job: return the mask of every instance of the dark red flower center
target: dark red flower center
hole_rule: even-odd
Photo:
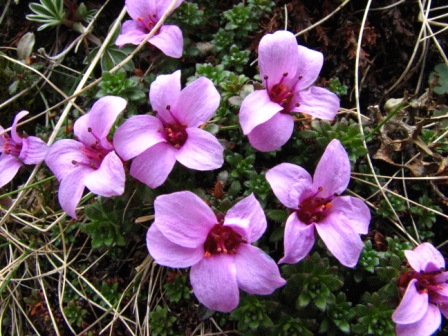
[[[317,196],[323,189],[319,187],[318,191],[312,195],[308,197],[298,205],[298,209],[299,208],[296,212],[298,217],[302,222],[306,224],[317,223],[327,216],[329,211],[332,207],[331,201],[338,195],[333,195],[329,197],[323,198]]]
[[[83,144],[79,148],[84,156],[84,159],[81,161],[72,160],[72,164],[79,166],[83,166],[95,169],[99,168],[104,158],[110,151],[105,149],[101,146],[99,137],[95,135],[89,126],[88,130],[93,136],[96,140],[94,144],[88,145],[81,142]]]
[[[229,254],[236,254],[239,246],[242,243],[246,243],[246,239],[236,232],[231,228],[220,223],[221,224],[215,224],[209,233],[204,244],[205,257],[210,257],[214,255],[222,253]]]
[[[8,155],[12,155],[16,157],[19,157],[22,147],[22,145],[15,143],[13,139],[7,134],[3,134],[2,136],[4,137],[5,141],[2,147],[1,152]]]
[[[171,144],[176,148],[179,149],[186,141],[188,137],[188,135],[186,131],[187,125],[178,123],[172,123],[174,124],[169,124],[165,126],[165,132],[167,137],[167,141]]]
[[[279,83],[274,84],[272,87],[269,87],[268,76],[263,76],[266,84],[266,89],[271,100],[272,101],[278,104],[284,108],[284,112],[289,112],[289,106],[294,95],[295,91],[295,87],[299,79],[301,79],[301,75],[298,79],[290,88],[284,81],[289,74],[285,72]],[[296,102],[296,107],[300,106]]]
[[[151,31],[154,26],[158,21],[157,16],[158,15],[154,14],[152,16],[148,14],[146,17],[138,17],[137,20],[138,21],[140,26],[149,32],[150,31]]]
[[[418,272],[413,270],[405,272],[400,278],[398,284],[401,292],[404,293],[406,290],[411,280],[417,279],[416,288],[419,293],[428,293],[430,302],[437,303],[448,302],[448,297],[438,294],[446,287],[446,280],[442,280],[446,277],[437,277],[445,271],[443,267],[439,271],[431,272]]]

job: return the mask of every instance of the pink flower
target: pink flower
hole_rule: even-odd
[[[158,22],[173,1],[169,0],[126,0],[126,8],[128,13],[132,19],[124,22],[122,27],[122,31],[115,43],[120,47],[126,44],[130,44],[139,45]],[[158,32],[154,36],[147,41],[160,49],[166,55],[171,57],[178,58],[182,56],[183,46],[183,38],[181,30],[177,26],[171,25],[162,25]],[[174,8],[176,8],[181,4],[183,0],[178,0]]]
[[[259,203],[252,194],[234,205],[225,216],[221,215],[216,216],[203,200],[189,191],[184,191],[157,197],[154,204],[155,214],[155,221],[149,229],[147,235],[147,244],[149,252],[156,262],[162,265],[175,268],[191,267],[190,278],[194,292],[199,301],[211,309],[223,312],[228,312],[236,308],[239,302],[239,288],[251,294],[267,295],[285,284],[285,280],[281,278],[277,265],[272,259],[261,250],[251,244],[259,239],[266,229],[266,219]]]
[[[223,163],[223,148],[214,136],[198,127],[210,119],[218,107],[220,100],[220,95],[210,80],[204,77],[198,79],[181,91],[180,76],[180,70],[170,75],[162,75],[157,77],[150,87],[150,99],[152,107],[157,113],[157,117],[146,115],[133,116],[119,127],[114,136],[114,144],[117,152],[125,161],[134,158],[129,174],[154,189],[164,183],[172,169],[176,161],[191,169],[203,171],[216,169],[221,167]]]
[[[269,170],[266,174],[266,178],[280,202],[293,211],[286,222],[284,237],[284,245],[285,255],[279,263],[295,263],[304,258],[314,245],[316,231],[333,255],[344,265],[348,267],[355,266],[364,245],[358,234],[367,234],[370,220],[370,212],[368,208],[360,199],[348,196],[339,196],[346,188],[350,179],[350,164],[347,153],[338,140],[334,139],[330,142],[317,166],[313,180],[308,172],[301,167],[287,163],[283,163]]]
[[[30,112],[22,111],[15,116],[11,130],[11,136],[4,132],[4,129],[0,126],[0,177],[0,188],[12,180],[17,173],[20,167],[24,164],[37,164],[43,161],[47,151],[47,145],[39,138],[32,136],[22,137],[17,131],[17,122]]]
[[[293,112],[303,112],[319,118],[332,120],[339,109],[339,99],[335,94],[323,88],[311,86],[317,78],[323,63],[323,55],[319,52],[311,50],[297,44],[295,36],[291,33],[286,31],[278,31],[273,34],[268,34],[261,39],[259,46],[259,62],[260,73],[266,90],[257,90],[248,95],[242,103],[240,111],[240,123],[245,135],[247,135],[252,146],[257,149],[264,152],[276,150],[285,144],[291,136],[294,126]]]
[[[78,140],[65,139],[55,142],[50,148],[45,158],[45,162],[60,182],[58,197],[61,207],[71,216],[76,219],[76,207],[82,196],[85,187],[95,194],[107,197],[120,195],[124,192],[125,174],[123,163],[115,152],[112,144],[108,137],[109,132],[120,112],[126,108],[126,100],[119,97],[107,96],[98,100],[92,107],[90,112],[79,118],[74,125],[74,134]]]
[[[414,249],[405,251],[406,258],[413,270],[407,272],[400,278],[399,285],[401,291],[405,291],[400,304],[394,312],[391,319],[397,324],[396,331],[397,336],[409,336],[420,335],[418,336],[432,335],[439,327],[441,323],[441,313],[448,319],[448,272],[445,272],[445,261],[440,252],[428,243],[423,243]]]

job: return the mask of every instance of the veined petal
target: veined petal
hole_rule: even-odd
[[[182,90],[172,108],[172,112],[179,122],[186,125],[190,128],[196,128],[210,119],[214,114],[219,106],[220,100],[221,98],[219,93],[216,89],[211,80],[205,77],[200,77]]]
[[[170,0],[158,0],[157,3],[157,14],[158,18],[160,18],[164,15],[166,11],[169,7],[172,1]],[[183,1],[184,0],[177,0],[176,5],[175,3],[174,8],[173,10],[177,8]]]
[[[232,256],[224,254],[219,254],[211,257],[202,259],[199,263],[191,267],[190,274],[190,281],[195,295],[200,302],[210,309],[222,312],[230,312],[238,306],[239,300],[239,292],[236,277],[236,273],[234,261]]]
[[[120,48],[127,44],[139,45],[144,39],[148,33],[134,20],[128,20],[123,23],[122,27],[122,31],[120,35],[116,38],[115,44]]]
[[[294,121],[292,116],[288,114],[278,113],[264,123],[257,126],[248,134],[249,141],[253,147],[262,152],[267,152],[276,150],[285,144],[290,139],[294,126]]]
[[[424,315],[421,319],[414,323],[408,324],[398,324],[396,328],[396,336],[429,336],[433,334],[440,327],[441,323],[441,316],[439,308],[433,304],[429,304],[427,309]]]
[[[339,140],[333,139],[328,145],[316,168],[313,179],[313,189],[317,191],[319,187],[323,190],[319,193],[319,197],[325,198],[337,194],[341,194],[347,187],[350,180],[351,170],[349,158],[347,153]]]
[[[414,323],[420,321],[427,312],[428,308],[429,308],[428,295],[426,292],[418,292],[416,285],[418,281],[417,279],[412,279],[409,283],[404,295],[399,305],[396,309],[392,315],[392,319],[395,323],[400,324],[409,324]]]
[[[45,157],[45,161],[47,165],[59,181],[62,179],[73,170],[79,168],[72,161],[81,162],[86,158],[82,153],[83,145],[79,142],[74,140],[68,139],[64,139],[56,142],[49,148]],[[93,171],[93,168],[89,170]]]
[[[136,115],[125,121],[115,132],[113,142],[115,150],[122,159],[126,161],[142,153],[149,148],[161,142],[166,142],[164,135],[164,128],[160,120],[156,117],[145,115]]]
[[[76,208],[82,196],[85,187],[84,182],[84,178],[93,170],[82,166],[80,166],[72,170],[62,178],[59,188],[58,197],[59,202],[62,208],[67,214],[76,219]]]
[[[18,159],[11,155],[3,154],[0,157],[0,188],[2,187],[11,181],[17,173],[21,165],[22,165]]]
[[[30,112],[26,111],[22,111],[17,114],[16,115],[13,122],[10,133],[11,137],[16,144],[22,144],[22,142],[23,138],[21,137],[17,131],[17,125],[20,120]]]
[[[357,198],[349,196],[342,196],[335,198],[332,202],[332,207],[330,211],[333,213],[337,213],[340,218],[339,220],[344,221],[348,225],[352,227],[358,234],[368,234],[368,228],[370,223],[371,215],[370,211],[366,204],[361,200]]]
[[[259,239],[265,231],[267,226],[266,218],[260,204],[252,193],[250,195],[237,203],[227,212],[224,221],[224,225],[231,227],[236,232],[246,239],[248,244],[251,244]]]
[[[284,257],[278,263],[283,263],[294,264],[306,257],[313,246],[315,241],[314,224],[307,225],[299,220],[296,213],[292,213],[288,218],[286,222],[284,236]]]
[[[189,267],[194,265],[204,258],[204,250],[202,245],[195,248],[188,248],[177,244],[167,239],[160,231],[154,223],[149,229],[146,236],[147,247],[150,254],[159,265],[175,268],[180,268]]]
[[[249,94],[242,102],[239,114],[239,118],[240,124],[245,135],[249,134],[254,128],[266,122],[271,119],[283,109],[279,104],[272,102],[266,90],[258,90]],[[274,134],[270,134],[271,137]]]
[[[183,48],[183,37],[182,32],[178,26],[172,25],[162,25],[158,33],[148,40],[149,43],[155,46],[159,49],[166,55],[170,57],[176,58],[180,58],[182,56]]]
[[[269,295],[276,289],[286,284],[286,281],[281,276],[277,264],[268,255],[258,248],[247,244],[241,244],[237,252],[234,256],[238,287],[251,294],[265,295]]]
[[[23,138],[22,147],[19,157],[25,164],[37,164],[43,161],[46,155],[48,148],[45,142],[40,139],[40,138],[32,136],[28,136],[27,138]]]
[[[296,90],[301,90],[306,88],[313,84],[317,79],[323,65],[323,53],[298,45],[298,66],[297,70],[296,77],[300,77],[299,81],[296,87]]]
[[[270,169],[266,174],[266,178],[276,196],[284,206],[290,209],[298,209],[299,202],[302,194],[307,193],[310,188],[311,190],[312,183],[312,179],[309,173],[301,167],[290,163],[282,163]]]
[[[154,111],[156,111],[159,118],[161,120],[166,124],[171,124],[177,121],[172,117],[171,112],[166,108],[169,106],[171,107],[177,99],[181,91],[181,71],[177,69],[174,73],[166,75],[159,75],[151,85],[150,88],[149,97],[151,105]]]
[[[189,168],[202,171],[218,169],[223,165],[224,161],[223,153],[224,149],[215,136],[199,128],[187,128],[186,131],[188,135],[188,138],[182,147],[175,152],[176,158],[180,163]]]
[[[106,197],[122,195],[124,191],[125,179],[125,173],[122,161],[119,158],[113,150],[105,156],[99,168],[93,171],[85,177],[84,184],[93,193]]]
[[[329,250],[341,264],[347,267],[354,267],[357,263],[361,252],[363,248],[363,244],[361,239],[358,234],[350,224],[345,223],[337,213],[331,213],[315,225],[319,235]]]
[[[137,179],[152,188],[157,188],[165,182],[169,174],[173,168],[176,161],[176,149],[172,146],[164,142],[161,142],[149,148],[134,159],[131,165],[130,174]]]
[[[316,118],[327,120],[333,120],[337,113],[340,107],[339,97],[327,89],[315,86],[312,86],[306,90],[301,90],[294,95],[290,104],[292,112],[301,112],[306,113]]]
[[[113,146],[108,139],[108,135],[119,114],[125,109],[127,103],[126,100],[120,97],[110,96],[106,96],[96,101],[89,112],[77,119],[74,125],[74,133],[80,142],[91,145],[94,144],[99,140],[102,147],[107,150],[112,150]],[[88,132],[90,128],[92,132]]]
[[[197,196],[191,192],[187,191],[183,191],[157,197],[154,203],[155,215],[155,223],[158,228],[167,239],[181,246],[191,248],[195,248],[202,245],[205,241],[210,230],[217,222],[216,216],[207,204]]]
[[[404,251],[407,260],[413,269],[416,271],[433,272],[441,270],[439,269],[445,267],[445,261],[442,255],[434,246],[429,243],[422,243],[413,250],[408,250]]]
[[[151,16],[155,14],[157,14],[157,7],[156,0],[126,0],[125,5],[126,5],[126,9],[129,15],[135,20],[136,20],[140,17],[145,18],[149,15]]]
[[[267,89],[270,89],[273,85],[278,84],[283,77],[283,74],[287,73],[289,78],[294,79],[293,77],[297,72],[299,56],[299,51],[296,38],[291,32],[285,31],[278,31],[273,34],[267,34],[260,41],[258,50],[260,74],[261,78],[268,76],[268,84]],[[266,84],[265,79],[264,82]]]

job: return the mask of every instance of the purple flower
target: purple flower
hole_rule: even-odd
[[[132,20],[125,21],[122,26],[122,31],[115,43],[120,47],[126,44],[130,44],[139,45],[158,22],[173,1],[169,0],[126,0],[126,9]],[[171,57],[178,58],[182,56],[183,44],[183,38],[181,30],[177,26],[171,25],[162,25],[159,30],[148,42],[160,49],[166,55]],[[176,8],[181,4],[183,0],[178,0],[174,8]]]
[[[259,239],[266,229],[266,219],[259,203],[252,194],[234,205],[225,216],[221,214],[216,216],[206,203],[194,194],[188,191],[184,191],[157,197],[154,203],[155,215],[155,220],[149,229],[147,235],[147,244],[149,252],[158,264],[175,268],[191,267],[190,280],[195,294],[199,301],[211,309],[223,312],[228,312],[236,308],[239,302],[239,288],[251,294],[267,295],[285,284],[285,280],[281,278],[278,268],[275,262],[261,250],[251,244]]]
[[[285,255],[279,263],[295,263],[304,258],[315,244],[315,229],[327,247],[342,264],[348,267],[352,267],[356,265],[363,246],[359,234],[367,234],[370,220],[370,212],[368,208],[360,199],[348,196],[339,196],[346,188],[350,179],[350,165],[347,153],[338,140],[334,139],[330,142],[317,166],[313,180],[308,172],[301,167],[287,163],[283,163],[269,170],[266,174],[266,178],[280,202],[293,211],[286,222],[284,237],[284,245]]]
[[[181,91],[180,76],[180,70],[170,75],[162,75],[157,77],[150,87],[150,99],[152,107],[157,113],[157,117],[146,115],[133,116],[118,128],[114,136],[114,144],[117,152],[125,161],[134,158],[130,171],[131,175],[152,188],[156,188],[165,182],[176,161],[189,168],[202,171],[213,170],[221,167],[223,163],[223,147],[213,135],[197,127],[209,120],[219,106],[220,95],[210,80],[204,77],[198,79]]]
[[[22,111],[15,116],[11,130],[11,136],[4,132],[4,129],[0,126],[0,177],[0,188],[12,180],[20,167],[24,164],[37,164],[43,161],[47,151],[47,145],[39,138],[33,136],[21,137],[17,131],[17,122],[30,112]]]
[[[319,52],[311,50],[297,44],[295,36],[291,33],[286,31],[278,31],[273,34],[268,34],[261,39],[259,46],[259,62],[260,73],[266,90],[257,90],[248,95],[242,103],[240,111],[240,123],[245,135],[247,135],[252,146],[257,149],[264,152],[276,150],[285,144],[291,136],[294,126],[293,112],[303,112],[322,119],[333,119],[339,108],[339,100],[337,96],[326,89],[310,85],[316,80],[323,64],[323,55]]]
[[[126,108],[126,100],[119,97],[107,96],[98,100],[92,107],[91,111],[78,119],[74,125],[74,133],[78,141],[66,139],[55,142],[50,148],[45,158],[45,162],[60,182],[58,197],[62,209],[75,219],[77,219],[75,209],[81,198],[85,187],[95,194],[107,197],[121,195],[124,191],[125,173],[122,161],[115,152],[112,144],[108,137],[109,132],[120,112]]]
[[[408,271],[400,278],[399,283],[400,290],[405,292],[400,304],[394,312],[391,319],[397,324],[396,331],[396,336],[407,336],[420,335],[418,336],[432,335],[439,327],[441,323],[441,313],[448,319],[448,272],[445,272],[445,261],[440,252],[428,243],[423,243],[414,249],[405,251],[406,258],[413,270]]]

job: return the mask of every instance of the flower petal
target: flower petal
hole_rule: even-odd
[[[340,107],[339,97],[327,89],[315,86],[311,86],[308,90],[302,90],[293,96],[290,106],[292,106],[291,111],[296,112],[301,112],[306,113],[316,118],[328,120],[333,120],[337,113]]]
[[[11,155],[3,154],[0,157],[0,188],[2,187],[11,181],[17,173],[21,165],[22,165],[20,161],[15,157]]]
[[[435,333],[436,330],[440,327],[441,323],[441,316],[439,308],[433,304],[429,304],[428,309],[424,311],[425,313],[423,317],[415,323],[407,324],[398,324],[396,328],[396,336],[429,336]]]
[[[144,152],[144,151],[158,143],[166,141],[164,137],[163,126],[159,119],[155,117],[146,115],[136,115],[125,121],[115,132],[113,142],[115,150],[122,159],[126,161]]]
[[[323,53],[298,45],[298,65],[297,72],[295,77],[300,77],[299,81],[296,87],[296,90],[301,90],[306,88],[313,84],[317,79],[323,65]]]
[[[202,245],[195,248],[189,248],[181,246],[168,240],[160,231],[154,223],[149,229],[146,236],[147,247],[150,254],[159,265],[176,268],[180,268],[189,267],[194,265],[204,258],[204,250]]]
[[[157,3],[157,17],[160,18],[164,15],[166,11],[169,7],[170,6],[172,1],[170,0],[158,0]],[[174,8],[173,10],[177,8],[183,1],[184,0],[177,0],[176,5],[175,3]]]
[[[17,125],[20,120],[30,112],[26,111],[22,111],[17,114],[16,115],[15,117],[12,125],[10,135],[11,133],[11,137],[16,144],[22,144],[22,138],[17,131]]]
[[[313,246],[315,241],[314,224],[308,225],[301,222],[298,218],[296,213],[292,213],[288,218],[286,222],[284,236],[284,251],[285,255],[278,263],[283,263],[294,264],[303,259],[310,251]]]
[[[347,267],[354,267],[357,263],[361,252],[363,248],[363,244],[361,239],[352,226],[344,221],[338,213],[331,213],[315,225],[317,232],[329,250],[341,264]]]
[[[258,50],[260,74],[261,78],[268,76],[267,89],[279,83],[285,73],[289,74],[288,78],[294,79],[293,77],[297,72],[299,56],[299,51],[296,38],[291,32],[285,31],[278,31],[273,34],[266,34],[260,41]],[[263,81],[266,85],[266,80]]]
[[[241,289],[251,294],[265,295],[269,295],[276,289],[286,284],[286,281],[281,276],[277,264],[268,255],[258,248],[247,244],[241,244],[237,252],[234,256],[238,286]]]
[[[86,187],[93,193],[106,197],[122,195],[124,191],[125,179],[125,173],[122,161],[119,158],[113,150],[105,156],[99,168],[86,176],[84,182]]]
[[[224,161],[223,153],[224,149],[217,139],[211,134],[199,128],[187,128],[186,131],[188,135],[188,138],[182,147],[176,151],[176,158],[180,163],[189,168],[202,171],[218,169],[223,165]]]
[[[184,247],[195,248],[202,245],[205,241],[210,230],[217,222],[216,216],[207,204],[200,198],[191,192],[187,191],[183,191],[166,195],[162,195],[157,197],[154,203],[155,215],[155,224],[165,237],[172,242]]]
[[[445,267],[445,261],[442,255],[434,246],[429,243],[422,243],[413,250],[414,251],[408,250],[404,251],[407,260],[413,269],[416,271],[433,272],[441,270],[439,269]]]
[[[366,204],[361,200],[357,198],[349,196],[342,196],[336,198],[331,202],[332,206],[330,211],[333,213],[337,212],[340,217],[340,220],[344,221],[348,225],[352,227],[358,234],[368,234],[368,228],[370,223],[371,215],[370,211]]]
[[[23,138],[22,147],[19,157],[25,164],[37,164],[43,161],[47,152],[48,148],[46,143],[39,138],[32,136],[27,136],[29,137]]]
[[[266,122],[271,119],[280,112],[283,108],[279,104],[272,102],[266,90],[258,90],[249,94],[242,102],[239,114],[239,120],[244,134],[246,135],[253,131],[254,128]]]
[[[120,97],[110,96],[105,96],[94,103],[90,111],[86,114],[77,119],[74,125],[74,133],[80,142],[88,145],[92,145],[99,141],[102,147],[107,150],[111,150],[114,148],[108,139],[108,135],[119,114],[125,109],[127,103],[126,100]]]
[[[404,295],[399,305],[396,309],[392,315],[392,319],[395,323],[402,324],[407,324],[414,323],[421,320],[426,313],[429,307],[428,299],[428,295],[425,291],[420,293],[417,289],[417,279],[412,279],[409,283]]]
[[[248,134],[248,138],[252,146],[258,150],[263,152],[267,152],[276,150],[285,144],[290,139],[294,126],[294,121],[292,116],[288,114],[278,113],[272,117],[272,118],[256,127]]]
[[[202,259],[199,263],[193,266],[190,271],[190,281],[195,295],[200,302],[210,309],[222,312],[230,312],[238,306],[239,302],[239,292],[236,277],[236,271],[234,261],[232,256],[224,254],[220,254],[211,257]]]
[[[164,142],[161,142],[149,148],[134,159],[131,165],[130,174],[137,179],[152,188],[156,188],[163,184],[172,170],[176,161],[176,149],[172,146]]]
[[[269,170],[266,174],[266,178],[276,196],[284,206],[290,209],[298,209],[299,202],[302,194],[307,194],[312,185],[312,178],[306,170],[299,166],[288,163],[282,163]]]
[[[122,28],[121,34],[116,38],[115,44],[120,48],[127,44],[139,45],[144,39],[148,33],[148,32],[141,27],[136,21],[132,20],[128,20],[123,23]]]
[[[169,106],[171,107],[176,101],[181,91],[181,71],[179,70],[172,74],[166,75],[159,75],[151,85],[150,88],[149,97],[153,110],[157,112],[158,117],[165,125],[174,123],[177,121],[172,117],[171,112],[166,108]]]
[[[252,192],[250,195],[234,205],[227,213],[224,220],[224,225],[229,226],[243,237],[247,239],[247,243],[251,244],[259,239],[265,231],[267,226],[266,218],[260,204]]]
[[[79,142],[74,140],[68,139],[64,139],[56,142],[49,148],[46,156],[45,157],[45,161],[47,165],[59,181],[74,170],[78,168],[72,161],[82,162],[85,158],[82,152],[83,145]],[[93,168],[88,168],[92,171],[93,171]]]
[[[180,58],[182,56],[183,48],[183,37],[182,32],[178,26],[172,25],[162,25],[158,33],[148,40],[149,43],[155,46],[159,49],[166,55],[170,57],[176,58]]]
[[[347,153],[339,140],[333,139],[328,145],[316,168],[313,179],[313,190],[317,190],[322,187],[322,191],[319,193],[319,197],[326,198],[334,195],[335,194],[341,194],[347,187],[350,180],[351,170],[349,158]]]
[[[84,178],[93,170],[82,166],[80,166],[72,170],[62,178],[59,188],[58,197],[59,202],[62,208],[67,214],[76,219],[76,208],[82,196],[85,187],[84,182]]]
[[[141,18],[145,18],[149,15],[153,16],[151,15],[157,14],[157,9],[156,0],[126,0],[125,3],[128,14],[135,20],[137,20],[140,16]]]
[[[211,80],[205,77],[200,77],[182,90],[172,108],[172,112],[177,119],[181,124],[185,124],[192,128],[196,128],[210,119],[214,114],[219,106],[221,97],[219,93],[216,89]]]

